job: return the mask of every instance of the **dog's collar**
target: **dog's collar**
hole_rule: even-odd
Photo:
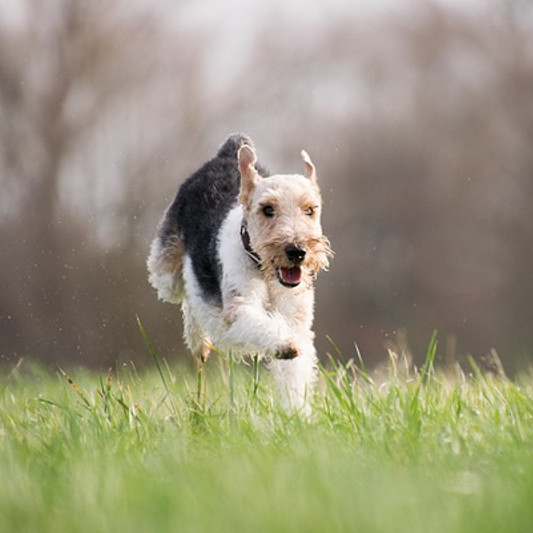
[[[249,234],[247,230],[247,225],[244,219],[241,224],[240,234],[243,246],[246,253],[255,264],[257,268],[261,268],[261,260],[259,255],[255,252],[251,246]]]

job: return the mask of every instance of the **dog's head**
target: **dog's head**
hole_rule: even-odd
[[[267,177],[261,177],[255,168],[256,156],[252,147],[243,144],[238,153],[238,164],[241,177],[241,183],[239,200],[242,204],[251,246],[260,259],[262,267],[268,279],[277,281],[287,288],[294,288],[303,285],[309,285],[321,269],[327,269],[332,253],[328,239],[323,235],[320,220],[322,204],[315,167],[307,153],[302,150],[302,156],[305,168],[304,175],[275,175]]]

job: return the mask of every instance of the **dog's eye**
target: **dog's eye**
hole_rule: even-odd
[[[315,207],[313,207],[309,206],[311,207],[307,207],[304,211],[305,214],[309,216],[313,216],[315,212]]]
[[[265,216],[269,218],[273,217],[275,211],[273,206],[269,205],[265,205],[264,207],[263,205],[262,211],[264,215]]]

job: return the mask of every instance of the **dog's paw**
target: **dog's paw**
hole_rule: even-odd
[[[297,347],[291,343],[287,345],[283,346],[278,349],[275,354],[276,359],[286,360],[290,360],[296,358],[300,353]]]

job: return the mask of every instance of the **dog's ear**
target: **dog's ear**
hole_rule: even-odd
[[[260,178],[256,169],[255,164],[257,160],[256,155],[252,147],[245,144],[238,150],[238,165],[241,178],[240,195],[239,197],[242,204],[247,205],[249,201],[251,193]]]
[[[317,179],[316,170],[314,165],[310,157],[306,151],[302,149],[301,155],[305,165],[305,177],[311,180],[312,183],[315,184],[317,183]]]

